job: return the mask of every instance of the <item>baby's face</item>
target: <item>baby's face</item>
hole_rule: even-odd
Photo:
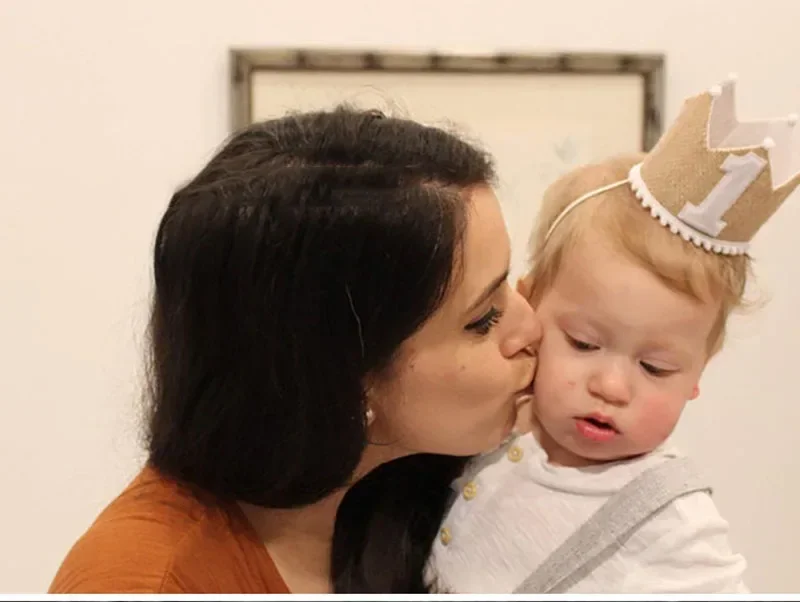
[[[707,342],[719,310],[718,303],[702,303],[669,289],[656,276],[599,242],[588,241],[566,254],[552,288],[545,293],[537,309],[544,331],[535,386],[536,400],[535,411],[541,443],[554,464],[580,466],[631,457],[653,450],[671,434],[687,401],[697,396],[697,384],[707,361]]]

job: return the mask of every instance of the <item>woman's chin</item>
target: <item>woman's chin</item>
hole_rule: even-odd
[[[535,418],[533,404],[531,399],[519,403],[517,409],[516,418],[513,427],[513,434],[518,435],[523,435],[532,432],[535,427]]]

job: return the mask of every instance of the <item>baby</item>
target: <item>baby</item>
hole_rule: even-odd
[[[699,396],[698,383],[707,363],[722,346],[729,313],[742,304],[749,266],[747,243],[800,181],[796,166],[789,165],[792,120],[738,124],[733,111],[733,80],[687,101],[677,122],[647,156],[617,158],[574,170],[547,189],[531,243],[532,269],[517,285],[536,309],[543,326],[530,433],[511,440],[496,452],[476,459],[453,485],[457,493],[431,553],[428,574],[439,590],[463,593],[744,593],[745,560],[730,548],[727,522],[719,515],[707,487],[686,488],[618,538],[596,558],[560,582],[543,580],[541,573],[562,567],[626,517],[603,515],[575,539],[574,532],[621,491],[644,474],[681,456],[667,442],[687,402]],[[647,485],[662,493],[667,484],[654,482]]]

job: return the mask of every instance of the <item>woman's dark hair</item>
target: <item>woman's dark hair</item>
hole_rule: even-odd
[[[385,464],[372,471],[349,489],[338,509],[332,551],[331,570],[335,593],[371,594],[386,593],[451,593],[436,590],[437,584],[426,579],[425,568],[434,543],[454,492],[451,488],[452,481],[461,474],[469,458],[426,454],[420,454],[401,458]]]
[[[487,155],[445,131],[374,112],[340,108],[332,111],[298,114],[253,125],[233,136],[198,175],[174,194],[157,230],[154,253],[155,288],[150,327],[150,382],[147,433],[150,463],[166,475],[226,500],[240,500],[267,507],[289,508],[313,503],[349,482],[366,444],[364,379],[388,369],[401,343],[421,327],[442,302],[456,274],[468,204],[464,188],[490,181],[494,171]]]

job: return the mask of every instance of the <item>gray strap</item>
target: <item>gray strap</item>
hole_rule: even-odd
[[[677,498],[698,491],[711,491],[688,458],[671,458],[639,475],[608,500],[534,571],[513,593],[554,593],[563,592],[580,581],[618,549],[635,531],[646,520]]]

